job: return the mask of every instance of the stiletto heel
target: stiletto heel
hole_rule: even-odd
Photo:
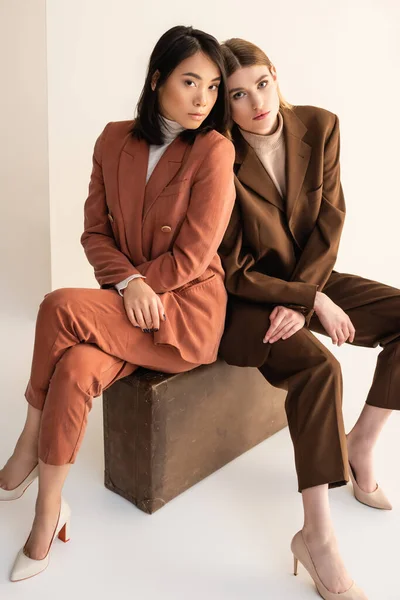
[[[384,510],[392,510],[392,506],[381,488],[377,485],[376,490],[370,493],[363,491],[359,486],[356,480],[356,476],[352,466],[349,461],[349,469],[350,477],[352,482],[354,495],[359,502],[364,504],[373,508]]]
[[[8,501],[15,500],[21,497],[32,482],[35,480],[39,473],[39,467],[37,464],[23,481],[15,488],[11,490],[5,490],[2,488],[0,488],[0,501]]]
[[[298,560],[294,555],[294,575],[297,576],[298,572]]]
[[[291,549],[295,560],[294,563],[295,576],[297,573],[297,560],[305,567],[312,579],[313,579],[318,592],[324,600],[367,600],[367,598],[362,590],[353,582],[349,589],[341,593],[334,593],[329,591],[322,582],[317,572],[310,553],[306,544],[301,529],[293,538],[291,544]]]
[[[27,556],[24,551],[30,536],[22,549],[18,553],[9,579],[14,582],[30,578],[40,573],[47,568],[49,561],[49,556],[50,550],[56,536],[64,542],[69,541],[69,526],[71,513],[71,509],[65,500],[61,497],[61,502],[60,511],[56,527],[53,534],[46,556],[42,559],[32,559]]]

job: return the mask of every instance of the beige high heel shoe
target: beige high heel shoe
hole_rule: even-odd
[[[350,477],[352,482],[354,495],[359,502],[364,504],[373,508],[385,510],[392,510],[392,506],[383,491],[378,485],[375,491],[368,493],[362,490],[357,483],[355,475],[352,466],[349,461],[349,469]]]
[[[69,541],[69,529],[71,513],[71,509],[65,500],[61,497],[61,506],[58,521],[46,555],[43,559],[38,560],[29,558],[24,552],[27,543],[28,543],[30,536],[22,549],[18,553],[9,579],[13,582],[24,580],[32,577],[40,573],[46,569],[49,563],[49,551],[56,536],[65,543]]]
[[[291,544],[291,548],[294,558],[294,575],[297,575],[298,561],[300,561],[313,579],[318,592],[324,600],[368,600],[364,592],[353,583],[347,591],[340,593],[334,593],[329,591],[322,582],[316,570],[311,556],[305,541],[301,529],[293,538]]]
[[[21,497],[32,482],[35,480],[39,473],[39,467],[37,464],[23,481],[15,488],[11,490],[6,490],[0,487],[0,501],[9,501],[17,499]]]

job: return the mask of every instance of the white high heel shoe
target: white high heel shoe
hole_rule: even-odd
[[[43,559],[38,560],[29,558],[24,552],[25,547],[29,540],[29,536],[27,541],[22,549],[18,553],[9,579],[13,582],[24,580],[32,577],[40,573],[46,569],[49,563],[49,553],[53,542],[56,536],[65,543],[69,541],[69,530],[71,513],[71,509],[65,500],[61,497],[61,504],[59,516],[55,530],[46,555]]]
[[[37,464],[33,469],[21,483],[15,488],[11,490],[6,490],[0,487],[0,501],[9,501],[17,499],[21,497],[32,482],[35,480],[39,473],[39,467]]]

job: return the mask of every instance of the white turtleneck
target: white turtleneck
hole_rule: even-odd
[[[168,147],[185,128],[175,121],[166,118],[160,115],[160,126],[164,143],[160,145],[149,145],[149,156],[147,173],[146,178],[146,184],[160,159]],[[122,297],[122,289],[126,288],[128,284],[132,279],[140,277],[145,279],[145,277],[139,274],[135,274],[130,276],[114,286]]]
[[[274,133],[267,135],[262,135],[256,134],[240,129],[241,134],[244,138],[254,150],[266,170],[270,176],[278,191],[281,197],[285,197],[286,193],[285,163],[286,157],[285,146],[283,132],[283,118],[280,112],[278,112],[278,127]]]
[[[146,182],[147,183],[155,167],[167,148],[174,140],[185,128],[175,121],[170,120],[160,116],[160,126],[164,142],[162,145],[149,145],[149,158]]]

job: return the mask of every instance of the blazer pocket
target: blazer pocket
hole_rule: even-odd
[[[187,292],[196,290],[205,284],[210,282],[216,278],[216,274],[212,273],[211,275],[203,275],[172,291],[178,293]]]
[[[113,216],[109,211],[107,214],[107,215],[113,234],[115,240],[118,246],[119,246],[119,238],[117,226],[115,222],[115,220]]]
[[[307,191],[307,195],[313,194],[314,193],[320,190],[323,186],[323,181],[320,185],[315,188],[310,189],[312,190]]]
[[[307,195],[308,203],[310,207],[314,205],[319,205],[322,199],[322,196],[323,184],[322,184],[317,188],[308,192]]]
[[[159,197],[167,196],[179,193],[184,187],[186,187],[188,179],[183,179],[165,187],[163,191],[159,194]]]

